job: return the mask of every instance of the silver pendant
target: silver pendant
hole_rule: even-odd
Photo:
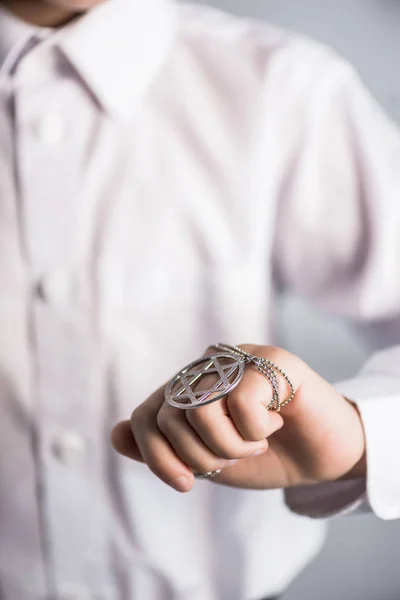
[[[258,357],[247,352],[236,346],[218,343],[212,346],[217,352],[208,357],[204,357],[193,362],[180,371],[168,384],[165,391],[165,400],[173,407],[186,410],[215,402],[228,395],[240,382],[243,376],[245,365],[252,365],[267,378],[272,388],[272,399],[267,408],[278,412],[292,401],[295,395],[295,389],[287,374],[277,365],[266,358]],[[290,389],[290,394],[284,401],[280,400],[278,374],[282,375]],[[206,389],[197,389],[203,378],[213,375],[216,380],[212,386]]]
[[[165,399],[171,406],[181,409],[193,409],[219,400],[230,393],[239,383],[243,376],[245,364],[244,358],[229,352],[220,352],[197,360],[188,365],[177,374],[168,384],[165,391]],[[204,378],[212,375],[215,379],[215,383],[206,389],[198,389],[199,384]]]

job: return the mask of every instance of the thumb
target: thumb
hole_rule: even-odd
[[[122,421],[114,427],[111,433],[111,441],[115,450],[122,455],[140,462],[144,462],[135,440],[130,425],[130,421]]]

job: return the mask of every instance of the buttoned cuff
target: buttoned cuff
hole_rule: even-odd
[[[334,482],[318,485],[288,489],[285,493],[286,503],[293,512],[314,518],[324,518],[339,515],[371,512],[381,519],[387,520],[400,518],[400,346],[376,355],[371,359],[356,378],[335,386],[338,391],[357,405],[364,425],[367,451],[367,479]]]

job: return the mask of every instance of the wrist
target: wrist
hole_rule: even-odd
[[[349,470],[349,471],[342,476],[339,480],[348,480],[355,479],[366,478],[367,474],[367,460],[365,438],[363,423],[361,417],[360,413],[355,403],[350,400],[346,398],[346,400],[353,408],[357,416],[358,421],[362,430],[363,438],[363,446],[360,458],[355,463]]]
[[[341,480],[346,480],[355,479],[366,478],[367,472],[367,466],[366,453],[365,450],[360,460],[356,463],[352,469],[341,478]]]

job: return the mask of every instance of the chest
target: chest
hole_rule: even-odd
[[[57,317],[81,324],[90,322],[104,344],[117,352],[124,348],[131,359],[156,352],[173,358],[165,367],[166,372],[217,339],[232,341],[265,339],[271,284],[271,250],[273,238],[275,201],[279,181],[274,162],[264,164],[264,148],[259,146],[249,111],[245,110],[234,127],[233,116],[214,99],[194,101],[189,105],[182,99],[164,94],[150,99],[128,119],[116,118],[95,109],[81,89],[66,87],[64,94],[57,88],[39,96],[34,95],[28,106],[23,94],[15,96],[15,120],[7,124],[13,159],[18,165],[15,169],[8,153],[1,154],[1,165],[8,188],[2,188],[1,209],[14,215],[14,239],[18,239],[12,254],[10,245],[2,253],[3,262],[17,261],[16,248],[25,253],[28,267],[23,276],[29,280],[28,287],[38,289]],[[10,297],[17,291],[6,284]]]

